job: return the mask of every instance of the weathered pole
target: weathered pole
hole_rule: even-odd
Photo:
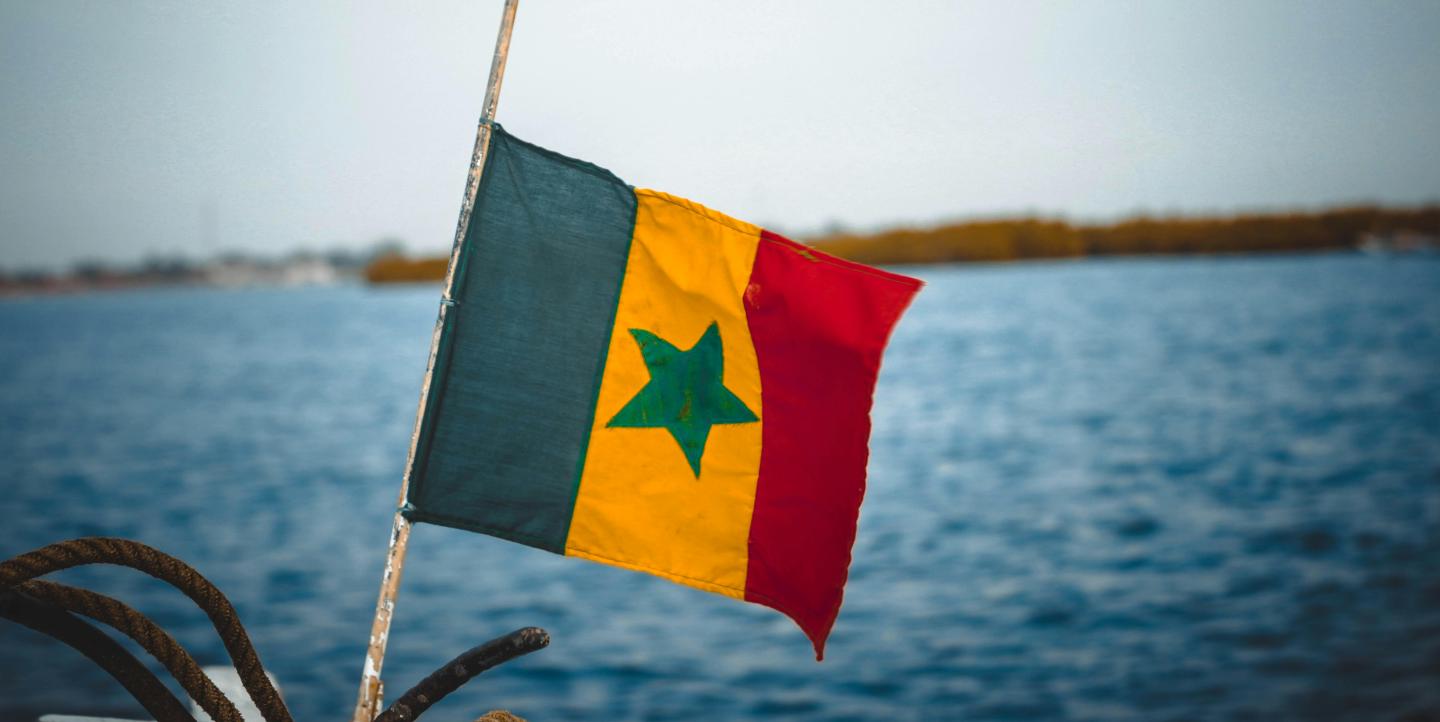
[[[430,389],[442,330],[453,301],[451,295],[456,267],[468,229],[488,148],[508,53],[511,35],[519,0],[506,0],[496,43],[463,198],[425,374],[423,379],[416,419],[403,476],[365,662],[353,722],[370,722],[381,712],[383,693],[381,671],[406,553],[411,524],[398,510],[406,503],[409,484]]]

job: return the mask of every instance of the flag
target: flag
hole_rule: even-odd
[[[871,400],[884,347],[895,323],[921,285],[917,280],[829,256],[755,226],[662,192],[633,188],[602,168],[525,143],[496,124],[452,288],[402,513],[412,520],[472,530],[558,553],[657,575],[681,584],[775,608],[793,618],[812,641],[818,659],[840,607],[865,483]]]

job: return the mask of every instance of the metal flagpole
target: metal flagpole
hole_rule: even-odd
[[[424,417],[442,331],[453,302],[451,295],[457,263],[468,228],[489,144],[514,22],[519,0],[506,0],[497,39],[456,231],[418,405],[416,419],[400,491],[398,507],[406,502],[411,470],[417,450],[421,424]],[[352,722],[371,722],[381,710],[383,692],[381,670],[409,538],[411,523],[396,510],[358,697]]]

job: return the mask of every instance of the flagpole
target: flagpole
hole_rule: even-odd
[[[451,296],[455,272],[469,224],[488,150],[514,22],[519,0],[506,0],[498,34],[460,212],[423,382],[393,525],[355,711],[352,722],[370,722],[380,713],[383,695],[381,671],[409,539],[411,524],[397,509],[407,502],[407,493],[432,380],[442,330],[453,301]]]

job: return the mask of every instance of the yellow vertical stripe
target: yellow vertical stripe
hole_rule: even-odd
[[[650,190],[636,190],[638,205],[633,238],[566,548],[566,554],[652,573],[680,583],[743,599],[748,561],[747,545],[759,465],[763,417],[760,374],[743,304],[761,229],[684,200]],[[607,428],[607,422],[651,380],[631,329],[646,330],[685,351],[693,346],[712,323],[717,324],[724,347],[724,383],[761,421],[712,426],[697,479],[677,442],[665,428]]]

